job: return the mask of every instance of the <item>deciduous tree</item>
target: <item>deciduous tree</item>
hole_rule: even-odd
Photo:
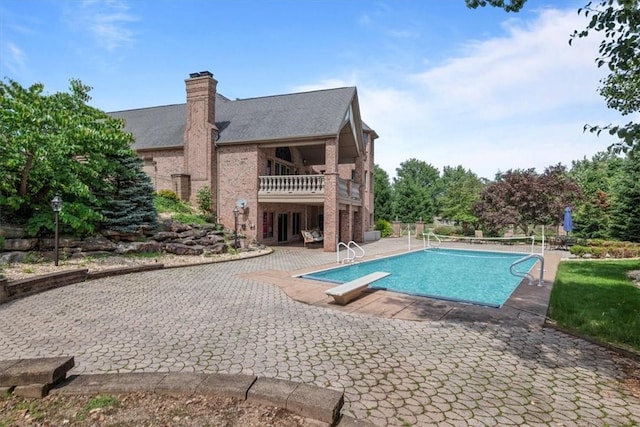
[[[567,177],[566,168],[559,165],[546,168],[543,174],[536,173],[535,169],[519,170],[511,170],[498,175],[496,181],[488,185],[484,190],[481,196],[481,200],[474,206],[474,211],[483,225],[490,231],[497,232],[508,226],[513,226],[519,229],[526,235],[530,235],[536,225],[549,225],[558,223],[562,217],[564,207],[572,204],[581,197],[581,192],[576,182]]]
[[[88,105],[90,88],[77,80],[71,80],[69,92],[45,94],[43,84],[35,84],[26,89],[14,81],[0,82],[0,204],[5,219],[26,223],[28,231],[35,236],[53,227],[52,212],[48,202],[58,193],[65,202],[60,218],[63,227],[77,234],[90,234],[103,219],[101,208],[105,202],[95,194],[107,194],[112,187],[112,183],[105,177],[113,176],[115,165],[113,160],[135,155],[131,148],[133,137],[123,131],[123,122],[112,118],[105,113]]]
[[[423,161],[413,158],[401,163],[396,170],[397,176],[394,180],[393,188],[395,201],[394,208],[395,215],[402,221],[412,222],[422,220],[430,221],[436,212],[435,193],[436,186],[439,175],[438,169]]]
[[[475,173],[460,166],[455,167],[445,166],[438,185],[438,192],[436,200],[438,207],[438,213],[441,217],[454,221],[459,224],[475,224],[479,221],[473,211],[473,207],[479,200],[484,187],[482,182]]]

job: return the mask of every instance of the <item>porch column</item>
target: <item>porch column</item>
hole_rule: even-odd
[[[352,214],[353,240],[359,243],[364,242],[365,224],[364,216],[365,214],[365,207],[367,204],[365,199],[364,176],[364,172],[365,156],[361,155],[355,159],[355,178],[356,180],[352,185],[359,189],[359,192],[361,200],[361,206]],[[353,206],[351,210],[354,210]]]
[[[326,169],[324,179],[324,251],[331,252],[335,252],[338,241],[339,225],[338,188],[338,142],[337,138],[333,138],[326,141],[325,146],[325,165]]]

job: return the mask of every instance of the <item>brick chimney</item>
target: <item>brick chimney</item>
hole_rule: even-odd
[[[215,187],[216,168],[214,143],[217,137],[218,130],[215,124],[215,103],[217,82],[209,71],[190,73],[189,78],[185,80],[187,100],[186,111],[186,124],[184,134],[184,173],[190,177],[190,199],[194,201],[196,192],[203,186],[208,186],[215,192]]]

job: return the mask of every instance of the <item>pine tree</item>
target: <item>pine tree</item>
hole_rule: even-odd
[[[623,164],[622,168],[622,172],[614,188],[615,193],[611,227],[611,235],[622,240],[636,242],[640,242],[640,149],[636,149],[629,152],[627,158]]]
[[[125,155],[114,160],[119,165],[115,168],[117,172],[111,179],[113,190],[107,197],[108,200],[101,213],[105,216],[104,228],[123,233],[135,233],[146,227],[149,228],[157,225],[157,214],[153,202],[154,190],[150,178],[142,169],[142,160],[136,156]]]

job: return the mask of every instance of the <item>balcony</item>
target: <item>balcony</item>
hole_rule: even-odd
[[[307,203],[320,204],[324,203],[325,193],[325,179],[324,175],[277,175],[273,176],[259,176],[259,185],[258,198],[259,202],[288,203]],[[358,185],[349,180],[339,179],[338,192],[338,198],[342,202],[361,205],[360,189]]]

